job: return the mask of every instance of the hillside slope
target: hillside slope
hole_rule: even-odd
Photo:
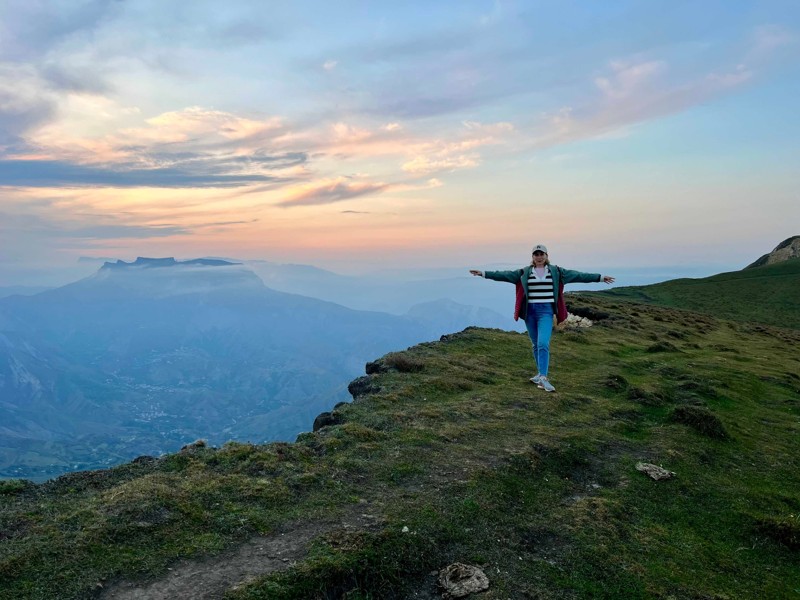
[[[609,315],[591,329],[560,332],[554,337],[552,379],[559,392],[547,395],[530,384],[530,345],[525,335],[477,328],[389,355],[367,366],[370,374],[350,384],[356,401],[340,406],[317,432],[301,434],[295,444],[197,446],[157,459],[145,457],[111,470],[71,474],[39,486],[17,481],[0,483],[0,598],[170,597],[149,592],[172,569],[185,571],[191,595],[172,587],[172,597],[221,597],[197,582],[214,579],[215,570],[241,559],[232,549],[246,542],[283,567],[240,574],[239,579],[221,581],[229,599],[284,598],[439,598],[432,572],[456,561],[482,566],[491,589],[476,598],[791,598],[800,584],[800,386],[799,332],[694,315],[661,307],[592,298],[572,301],[575,309]],[[655,482],[636,470],[638,461],[659,464],[677,474],[673,479]]]
[[[747,269],[773,264],[787,260],[791,260],[800,258],[800,236],[793,236],[781,242],[770,252],[760,257],[755,261],[744,268]]]
[[[701,279],[678,279],[646,286],[621,287],[606,291],[601,294],[623,299],[691,310],[726,318],[753,321],[776,326],[800,329],[800,260],[790,260],[772,265],[725,273]],[[580,292],[590,295],[594,292]]]

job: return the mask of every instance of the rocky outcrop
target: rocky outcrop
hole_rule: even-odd
[[[479,568],[474,566],[461,563],[454,563],[443,569],[439,573],[439,586],[443,591],[442,598],[446,600],[454,600],[467,597],[472,594],[482,592],[489,588],[489,580],[483,571]]]
[[[350,382],[348,389],[349,393],[353,396],[354,400],[366,395],[379,391],[380,389],[374,382],[373,377],[369,376],[362,376]]]
[[[592,327],[593,323],[590,319],[575,314],[569,313],[567,319],[557,326],[560,329],[572,329]]]
[[[316,432],[325,427],[341,424],[343,422],[342,415],[335,411],[333,412],[324,412],[319,414],[314,421],[312,431]]]
[[[645,474],[655,481],[670,479],[676,475],[676,473],[665,469],[659,466],[650,463],[638,462],[636,465],[636,470]]]
[[[788,238],[782,242],[771,252],[762,256],[754,262],[744,268],[747,269],[769,265],[792,259],[800,258],[800,235]]]

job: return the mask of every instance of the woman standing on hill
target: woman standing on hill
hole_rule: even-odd
[[[597,273],[587,273],[564,269],[550,264],[547,248],[540,243],[533,248],[531,265],[512,271],[489,271],[469,270],[472,275],[516,284],[520,282],[527,292],[527,301],[523,301],[520,310],[520,317],[524,319],[532,344],[533,357],[539,372],[529,380],[549,393],[556,390],[548,379],[549,357],[549,347],[553,326],[554,309],[559,299],[560,285],[575,282],[585,283],[598,282],[613,283],[615,278]]]

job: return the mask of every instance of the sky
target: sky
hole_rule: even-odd
[[[552,262],[591,271],[671,266],[708,274],[741,268],[800,230],[800,5],[795,1],[485,1],[397,2],[97,0],[4,0],[0,5],[0,285],[44,284],[85,256],[129,260],[139,256],[188,258],[211,256],[310,264],[349,274],[377,269],[527,264],[533,244],[547,244]]]

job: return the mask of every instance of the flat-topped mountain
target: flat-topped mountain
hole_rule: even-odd
[[[128,262],[121,260],[112,262],[108,261],[103,264],[102,269],[152,268],[172,267],[181,266],[230,266],[242,263],[233,262],[219,259],[208,259],[204,258],[181,261],[177,261],[174,257],[156,258],[137,257],[136,261]]]

